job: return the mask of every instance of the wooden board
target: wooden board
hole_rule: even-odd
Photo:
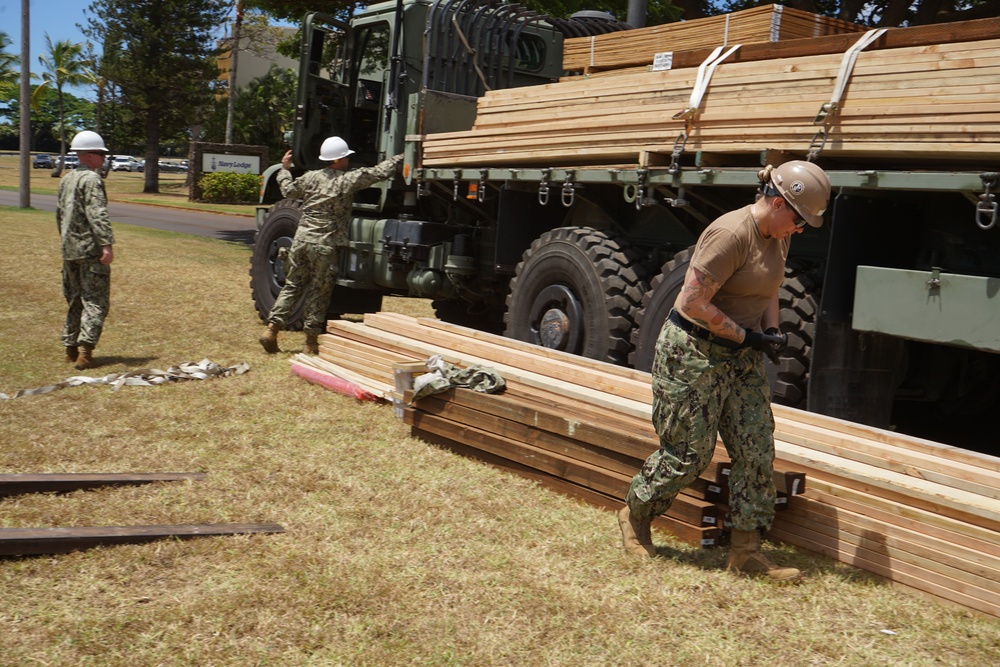
[[[587,71],[651,62],[653,54],[663,51],[678,51],[749,42],[774,42],[780,40],[835,34],[863,32],[863,27],[849,22],[778,5],[767,5],[720,15],[589,37],[566,39],[564,43],[563,68],[567,70]]]
[[[186,539],[200,537],[260,533],[281,533],[285,530],[278,524],[191,524],[169,525],[83,527],[67,528],[0,528],[0,556],[19,556],[64,553],[100,546],[142,543],[169,538]]]
[[[448,449],[463,456],[484,462],[515,474],[534,480],[546,488],[594,506],[617,512],[623,505],[622,499],[578,485],[556,476],[522,465],[503,457],[495,456],[481,449],[425,431],[415,430],[414,435],[428,442]],[[696,526],[665,515],[656,518],[652,523],[652,528],[666,533],[691,546],[706,548],[720,545],[721,529],[716,526]],[[617,520],[611,515],[608,523],[613,523]]]
[[[203,473],[28,473],[24,474],[0,474],[0,497],[31,493],[41,493],[50,492],[63,493],[79,490],[92,489],[105,486],[138,485],[164,481],[189,481],[202,480],[207,476]]]

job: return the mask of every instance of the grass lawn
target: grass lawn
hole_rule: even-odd
[[[661,558],[639,563],[622,552],[615,516],[412,438],[388,405],[363,403],[308,384],[289,372],[289,353],[301,351],[302,333],[282,334],[282,354],[266,356],[255,341],[261,329],[248,293],[248,246],[116,224],[111,310],[91,376],[208,358],[227,367],[246,360],[252,369],[244,376],[150,387],[83,386],[0,402],[0,472],[205,472],[201,481],[0,498],[0,527],[22,527],[275,521],[287,529],[284,534],[211,538],[98,548],[66,555],[0,559],[0,664],[116,667],[187,666],[466,665],[470,666],[811,665],[941,665],[990,666],[1000,664],[1000,622],[945,607],[894,589],[865,573],[791,548],[773,547],[775,559],[806,570],[805,582],[784,588],[722,572],[723,551],[694,549],[657,534]],[[63,361],[59,335],[66,308],[60,290],[58,241],[51,214],[0,207],[0,226],[7,250],[0,264],[0,393],[42,386],[79,374]],[[426,301],[386,300],[386,308],[415,315],[430,314]]]

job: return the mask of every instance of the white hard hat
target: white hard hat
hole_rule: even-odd
[[[321,147],[319,159],[325,161],[335,161],[353,154],[353,150],[349,149],[348,145],[342,138],[335,136],[325,139]]]
[[[79,152],[102,152],[107,153],[108,151],[101,136],[94,131],[85,130],[76,134],[72,140],[70,147],[71,150]]]

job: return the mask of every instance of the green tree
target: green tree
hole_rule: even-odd
[[[19,80],[19,75],[18,71],[19,63],[19,59],[15,54],[5,52],[6,47],[12,43],[7,33],[0,31],[0,94],[10,90],[16,86]]]
[[[31,99],[34,106],[31,111],[31,126],[30,149],[56,153],[60,147],[59,129],[63,124],[71,134],[78,130],[94,127],[94,103],[64,92],[62,106],[62,120],[60,120],[60,106],[54,90],[47,88],[40,94],[34,94],[39,86],[32,85]],[[16,147],[19,135],[20,113],[20,91],[16,88],[5,94],[0,94],[0,118],[5,119],[4,134],[11,134],[14,138],[12,147]]]
[[[42,98],[46,95],[49,89],[55,89],[59,112],[60,153],[64,159],[66,153],[66,122],[64,98],[64,87],[69,86],[74,87],[95,81],[90,61],[84,56],[84,44],[63,40],[53,43],[47,32],[45,36],[47,53],[39,56],[39,61],[44,69],[41,75],[42,83],[36,87],[32,94],[32,109],[38,109]],[[56,174],[61,173],[64,160],[60,159]]]
[[[227,0],[97,0],[88,7],[90,15],[84,33],[104,46],[99,74],[120,91],[120,102],[132,111],[144,130],[146,163],[144,193],[158,193],[158,160],[161,142],[196,124],[198,110],[206,105],[211,95],[211,84],[218,75],[214,34],[230,7]]]
[[[294,115],[297,81],[296,72],[273,65],[267,73],[254,79],[246,86],[236,91],[232,126],[234,143],[268,146],[270,160],[277,162],[287,148],[283,138],[284,131],[290,130]],[[216,102],[203,127],[203,141],[224,143],[228,101],[225,97]]]
[[[371,3],[352,0],[329,0],[321,5],[307,0],[245,0],[245,5],[259,10],[276,19],[294,22],[300,22],[307,12],[320,11],[339,18],[347,19],[355,12]]]

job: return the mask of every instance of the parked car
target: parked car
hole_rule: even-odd
[[[75,152],[66,155],[64,169],[74,169],[79,166],[79,159]],[[57,166],[60,161],[60,157],[56,157],[55,161]]]
[[[158,164],[159,171],[163,173],[169,173],[186,172],[188,167],[175,162],[163,161],[159,161]]]
[[[50,169],[54,168],[54,164],[52,156],[47,154],[39,154],[34,157],[33,162],[33,168],[43,168]]]
[[[142,165],[139,160],[131,156],[123,155],[116,155],[112,157],[111,168],[112,171],[120,171],[137,172],[142,171]]]

